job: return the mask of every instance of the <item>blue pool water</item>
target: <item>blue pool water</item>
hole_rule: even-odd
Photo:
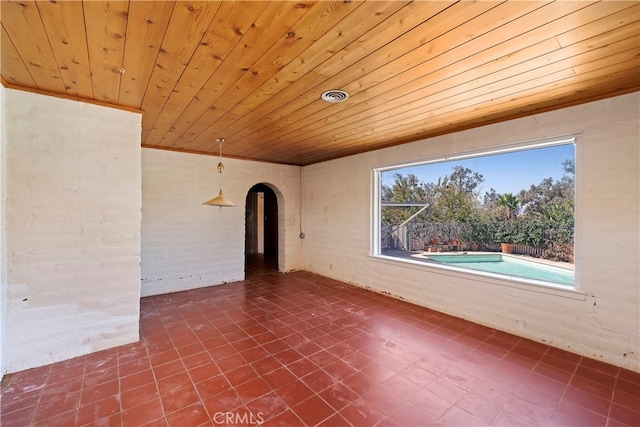
[[[574,271],[530,261],[509,257],[504,257],[500,254],[462,254],[460,255],[429,255],[428,258],[434,261],[455,265],[471,269],[536,280],[566,285],[574,286]]]

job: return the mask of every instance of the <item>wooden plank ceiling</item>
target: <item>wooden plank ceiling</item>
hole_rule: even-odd
[[[321,161],[640,90],[640,7],[638,1],[569,2],[317,1],[56,1],[4,0],[1,4],[2,42],[1,76],[6,86],[143,110],[142,146],[203,153],[218,153],[215,137],[226,137],[225,156],[299,165]],[[345,103],[326,103],[320,99],[322,92],[333,89],[347,90],[351,96]]]

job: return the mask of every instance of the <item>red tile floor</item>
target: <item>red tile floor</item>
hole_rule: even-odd
[[[141,299],[141,342],[6,376],[2,384],[1,426],[204,426],[232,424],[257,425],[409,426],[542,425],[565,426],[640,426],[640,375],[613,366],[305,272],[282,274],[257,268],[242,282]]]

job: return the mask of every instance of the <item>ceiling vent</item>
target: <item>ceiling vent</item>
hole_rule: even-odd
[[[345,91],[335,89],[337,90],[330,90],[323,93],[321,97],[322,100],[328,102],[333,103],[337,103],[346,101],[349,97],[349,93]]]

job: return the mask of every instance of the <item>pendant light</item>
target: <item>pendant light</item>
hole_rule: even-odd
[[[223,195],[222,186],[222,173],[224,169],[224,166],[222,162],[222,145],[226,140],[223,138],[216,138],[215,142],[218,142],[219,146],[219,154],[220,160],[217,167],[219,174],[219,182],[220,188],[218,196],[202,204],[205,205],[218,206],[221,212],[223,207],[232,207],[237,205],[228,199]]]

